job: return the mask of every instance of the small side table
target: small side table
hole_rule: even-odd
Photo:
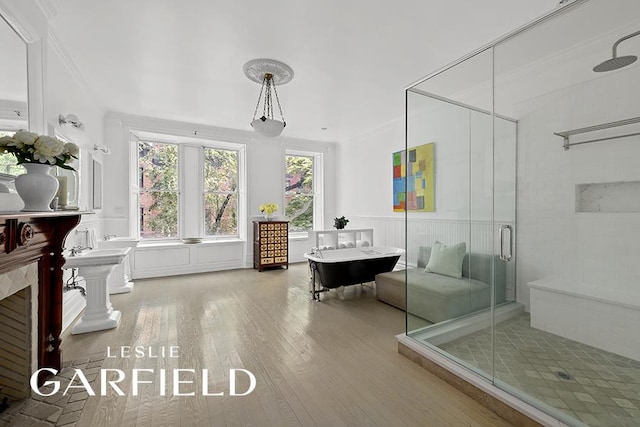
[[[253,247],[254,259],[253,268],[260,272],[267,268],[281,266],[288,268],[288,221],[254,221],[254,243]]]

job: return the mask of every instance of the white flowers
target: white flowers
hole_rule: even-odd
[[[15,142],[15,146],[21,149],[25,149],[25,146],[30,146],[35,144],[35,142],[38,138],[38,134],[32,132],[24,131],[19,131],[14,134],[13,139]]]
[[[34,144],[35,151],[33,157],[41,163],[48,163],[52,165],[56,163],[56,157],[62,154],[64,151],[65,144],[61,141],[55,138],[47,136],[40,136]]]
[[[29,163],[41,163],[73,170],[67,163],[71,163],[72,159],[76,159],[79,153],[79,148],[76,144],[70,143],[65,143],[56,138],[27,131],[18,131],[11,137],[7,136],[0,138],[0,153],[9,152],[15,156],[18,164]]]
[[[76,144],[70,143],[66,143],[64,146],[64,150],[70,154],[72,156],[77,157],[79,153],[79,148]]]

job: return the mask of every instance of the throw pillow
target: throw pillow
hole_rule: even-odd
[[[430,272],[457,278],[462,278],[462,264],[466,250],[466,243],[464,242],[448,247],[440,242],[436,241],[432,248],[430,258],[425,270]]]

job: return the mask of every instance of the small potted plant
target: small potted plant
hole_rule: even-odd
[[[346,216],[343,216],[339,218],[334,218],[334,227],[339,230],[344,229],[349,220],[344,217]]]

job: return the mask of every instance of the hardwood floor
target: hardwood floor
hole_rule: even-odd
[[[341,300],[334,291],[323,295],[323,303],[311,302],[306,264],[294,264],[287,270],[264,271],[239,270],[151,280],[137,281],[133,293],[111,296],[114,307],[122,311],[122,322],[116,330],[66,337],[63,347],[65,360],[75,360],[110,349],[112,355],[125,346],[150,346],[155,353],[163,347],[179,346],[179,358],[107,358],[102,368],[121,369],[127,376],[119,385],[127,396],[116,396],[114,392],[89,398],[77,426],[356,426],[365,425],[398,426],[505,426],[509,424],[478,403],[397,353],[394,336],[404,330],[404,313],[376,300],[371,285],[347,287]],[[230,368],[250,370],[256,377],[256,389],[247,396],[229,396],[229,372]],[[196,369],[195,384],[179,384],[182,394],[193,390],[196,396],[174,396],[171,371],[177,369]],[[155,373],[141,372],[139,377],[147,381],[154,377],[154,384],[141,384],[138,395],[133,397],[131,379],[133,369],[154,369]],[[198,378],[202,369],[209,369],[208,388],[210,393],[225,391],[225,396],[202,396],[202,379]],[[159,369],[167,369],[166,396],[160,395]],[[238,373],[238,394],[248,389],[247,375]],[[185,382],[190,373],[182,373]]]

